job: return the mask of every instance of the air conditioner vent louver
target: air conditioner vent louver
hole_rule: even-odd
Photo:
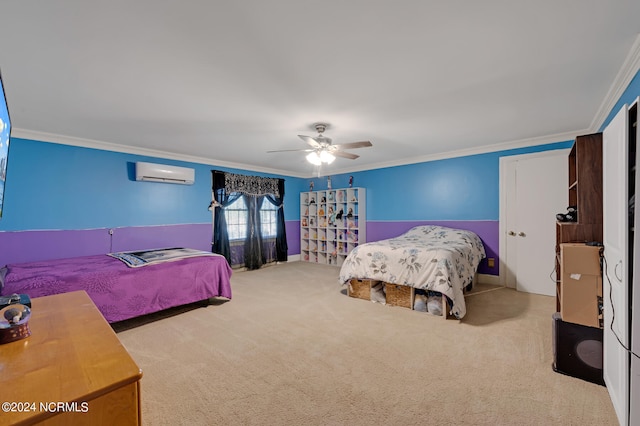
[[[180,184],[193,184],[195,180],[195,173],[194,169],[190,168],[143,162],[136,162],[136,181],[149,181],[169,183]]]

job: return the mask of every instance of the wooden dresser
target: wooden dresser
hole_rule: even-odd
[[[110,326],[84,291],[68,293],[32,299],[32,315],[29,321],[30,337],[0,346],[0,401],[3,405],[0,414],[0,425],[18,424],[71,425],[141,425],[140,387],[141,371],[123,346]]]

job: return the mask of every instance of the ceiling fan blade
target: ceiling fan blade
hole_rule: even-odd
[[[358,141],[360,142],[355,142],[336,145],[332,145],[340,149],[351,149],[367,147],[371,147],[372,143],[369,141]]]
[[[334,151],[331,153],[335,156],[350,159],[356,159],[360,156],[354,154],[337,150],[338,151]]]
[[[298,135],[298,137],[299,137],[309,145],[314,148],[316,149],[320,147],[320,145],[313,137],[302,135]]]
[[[285,150],[275,150],[267,151],[267,153],[286,152],[308,152],[315,151],[312,149],[289,149]]]

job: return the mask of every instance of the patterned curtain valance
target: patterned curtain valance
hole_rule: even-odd
[[[225,192],[229,194],[237,192],[249,195],[261,196],[271,194],[278,198],[280,197],[280,193],[278,185],[279,178],[267,178],[255,176],[251,176],[229,173],[225,173]]]

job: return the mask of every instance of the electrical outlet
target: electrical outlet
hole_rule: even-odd
[[[494,268],[495,266],[495,258],[489,258],[488,257],[487,262],[489,268]]]
[[[114,231],[113,229],[109,229],[109,235],[113,235]]]

